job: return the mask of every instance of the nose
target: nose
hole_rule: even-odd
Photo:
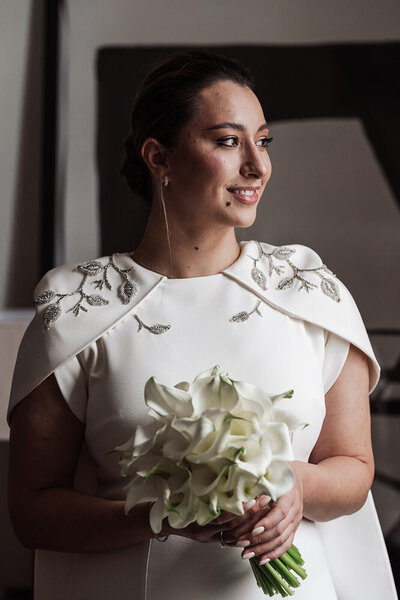
[[[240,173],[246,177],[258,179],[264,179],[268,173],[270,161],[267,152],[257,146],[251,144],[244,150],[241,164]]]

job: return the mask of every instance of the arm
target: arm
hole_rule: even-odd
[[[128,518],[124,513],[124,502],[107,500],[82,493],[73,489],[73,480],[83,438],[84,426],[73,414],[64,400],[53,375],[46,380],[16,406],[12,413],[10,441],[9,488],[9,505],[11,518],[16,534],[26,547],[71,552],[92,552],[119,549],[152,537],[148,519],[149,504],[137,505]]]
[[[371,440],[369,401],[368,391],[369,379],[367,359],[361,351],[351,346],[348,357],[339,377],[326,396],[326,415],[320,435],[307,463],[295,461],[293,465],[297,476],[302,479],[303,491],[304,516],[315,521],[325,521],[357,511],[364,504],[374,476],[374,463]]]
[[[10,514],[14,529],[21,542],[29,548],[69,552],[99,552],[116,550],[155,537],[149,525],[149,503],[136,505],[126,516],[124,512],[125,502],[104,499],[88,495],[73,489],[73,482],[84,433],[84,425],[73,414],[64,400],[53,374],[17,405],[13,411],[11,419],[9,480],[9,502]],[[172,530],[165,521],[162,535],[168,533],[185,536],[201,542],[218,542],[220,529],[229,528],[229,521],[233,519],[234,515],[224,515],[219,521],[202,528],[194,523],[183,530]],[[247,530],[260,515],[251,510],[247,517]]]
[[[240,542],[246,540],[251,541],[243,553],[253,552],[262,560],[268,558],[273,559],[278,557],[290,547],[293,542],[295,532],[303,516],[311,520],[324,521],[355,512],[363,505],[372,482],[374,473],[374,464],[371,444],[368,387],[368,366],[366,356],[352,345],[346,362],[339,377],[326,395],[326,415],[320,435],[307,463],[296,461],[291,463],[296,475],[296,482],[293,490],[279,499],[267,516],[263,516],[254,527],[264,527],[265,531],[255,536],[245,532],[241,526],[235,533]]]

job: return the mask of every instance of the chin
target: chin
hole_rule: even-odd
[[[257,210],[255,206],[252,211],[247,211],[247,214],[243,214],[241,210],[241,214],[236,214],[234,220],[234,227],[241,228],[246,228],[251,227],[254,223],[256,219],[257,214]]]

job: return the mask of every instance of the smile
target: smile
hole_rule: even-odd
[[[259,187],[255,188],[247,187],[241,188],[228,188],[228,191],[232,194],[240,201],[245,204],[255,204],[258,200],[258,195],[257,190],[258,192]]]

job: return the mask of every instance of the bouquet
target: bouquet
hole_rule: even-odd
[[[152,502],[149,518],[153,533],[160,534],[163,519],[167,518],[171,528],[183,528],[194,522],[200,525],[208,524],[224,510],[239,516],[244,514],[243,504],[262,494],[267,494],[275,501],[293,487],[295,480],[294,472],[287,461],[292,460],[291,431],[306,426],[283,407],[282,398],[292,398],[293,390],[279,395],[270,395],[252,384],[234,380],[216,366],[197,375],[192,383],[181,382],[172,387],[160,384],[152,376],[145,385],[145,402],[153,422],[145,427],[138,426],[127,443],[114,449],[120,453],[121,476],[133,478],[125,489],[127,494],[125,508],[127,514],[137,503]],[[292,570],[304,579],[306,575],[299,551],[293,546],[280,557],[260,567],[256,557],[249,560],[257,582],[266,595],[273,596],[275,592],[285,596],[294,594],[292,588],[300,585]]]

